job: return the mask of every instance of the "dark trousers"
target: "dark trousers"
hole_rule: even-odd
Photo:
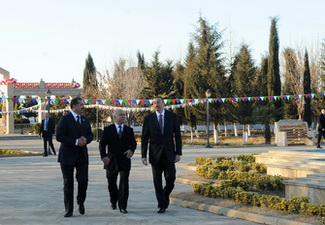
[[[129,176],[130,172],[128,171],[121,171],[109,169],[107,169],[106,174],[107,179],[108,183],[108,189],[110,197],[111,204],[116,205],[117,201],[118,203],[118,207],[121,209],[127,209],[127,205],[129,194]],[[117,180],[118,174],[120,175],[119,184],[119,186],[117,186]]]
[[[156,197],[158,202],[158,208],[168,208],[169,204],[169,196],[173,189],[175,185],[174,184],[176,177],[176,172],[175,163],[173,162],[169,162],[166,157],[163,153],[159,161],[155,164],[151,164],[152,168],[153,178],[155,190]],[[166,183],[165,187],[163,187],[162,180],[162,174],[164,174],[164,176]]]
[[[325,132],[321,130],[319,130],[318,137],[317,147],[318,146],[320,146],[320,143],[322,136],[325,138]]]
[[[54,155],[56,155],[56,151],[55,151],[52,139],[52,135],[49,136],[45,135],[43,137],[44,151],[44,155],[48,155],[47,148],[47,142],[49,142],[49,146],[52,150]],[[50,149],[49,152],[50,154]]]
[[[77,204],[83,204],[86,198],[86,194],[88,183],[88,165],[82,154],[80,154],[78,159],[76,163],[73,165],[60,164],[63,177],[63,183],[64,199],[65,211],[68,212],[73,212],[74,200],[73,201],[74,189],[74,167],[76,170],[76,178],[78,183]]]

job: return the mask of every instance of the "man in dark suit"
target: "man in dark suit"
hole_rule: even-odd
[[[164,213],[169,205],[169,196],[173,189],[176,175],[175,163],[179,161],[182,154],[182,145],[179,122],[176,114],[163,109],[165,106],[162,97],[157,97],[153,99],[153,105],[156,112],[145,117],[142,132],[142,142],[141,147],[142,161],[144,165],[148,165],[147,158],[147,152],[149,140],[150,140],[149,151],[149,162],[152,167],[153,177],[156,196],[158,203],[158,213]],[[164,189],[162,183],[162,174],[164,173],[166,184]]]
[[[77,204],[79,205],[79,213],[83,215],[85,213],[84,202],[86,198],[86,194],[88,183],[88,168],[89,160],[87,146],[93,139],[93,135],[91,131],[91,127],[87,118],[81,115],[84,109],[84,105],[81,98],[73,98],[70,104],[71,112],[61,117],[58,123],[56,133],[57,142],[61,142],[58,157],[58,161],[60,163],[64,184],[64,201],[66,214],[63,216],[70,217],[73,215],[73,207],[74,203],[73,199],[74,181],[74,169],[76,169],[76,177],[78,184]]]
[[[321,111],[321,113],[319,117],[318,132],[318,137],[317,148],[323,148],[320,145],[320,143],[322,136],[325,138],[325,108],[322,108]]]
[[[104,131],[100,140],[99,147],[101,158],[104,164],[104,169],[106,169],[106,175],[108,182],[108,189],[110,197],[111,206],[114,211],[117,207],[117,202],[121,213],[127,213],[127,204],[129,193],[129,177],[131,166],[131,158],[133,155],[137,144],[134,135],[133,129],[125,125],[124,126],[125,118],[125,112],[122,110],[116,110],[113,115],[115,123],[109,126],[104,128]],[[117,181],[118,173],[120,176],[119,187],[117,187]]]
[[[40,127],[39,134],[43,139],[44,145],[44,151],[43,155],[45,158],[49,154],[51,155],[50,147],[52,150],[54,155],[56,155],[56,151],[55,151],[52,139],[52,135],[53,137],[55,127],[53,119],[49,117],[49,113],[46,113],[45,115],[45,119],[43,119]],[[49,142],[49,151],[47,151],[47,142]]]

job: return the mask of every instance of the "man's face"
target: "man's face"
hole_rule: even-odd
[[[115,122],[120,125],[124,123],[125,121],[126,113],[122,110],[117,110],[115,113]]]
[[[161,113],[164,109],[164,103],[161,98],[154,98],[153,101],[153,105],[155,109],[155,111],[159,112]]]
[[[84,108],[84,104],[82,100],[80,100],[77,102],[79,103],[73,106],[73,111],[78,114],[79,114],[79,115],[83,113]]]
[[[324,114],[325,114],[325,109],[321,109],[321,113]]]
[[[49,118],[49,114],[47,112],[45,115],[45,118]]]

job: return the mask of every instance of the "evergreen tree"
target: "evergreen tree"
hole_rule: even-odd
[[[98,94],[97,73],[92,56],[89,52],[86,61],[83,76],[83,84],[84,92],[82,95],[83,98],[88,99],[97,99],[98,95]],[[86,110],[85,109],[84,115],[89,119],[90,123],[96,123],[96,118],[97,112],[95,108],[91,108]]]
[[[225,82],[225,67],[222,65],[221,50],[222,45],[221,40],[221,35],[214,26],[210,26],[207,21],[200,17],[199,19],[197,31],[194,37],[195,44],[197,51],[194,68],[190,79],[194,88],[191,88],[189,94],[194,98],[205,98],[205,92],[209,89],[212,93],[212,98],[217,97],[225,97],[227,94]],[[224,120],[224,106],[218,102],[211,105],[210,115],[215,125],[216,125]],[[199,104],[195,109],[196,116],[202,120],[202,122],[206,120],[206,104]]]
[[[195,88],[191,79],[193,76],[192,74],[194,70],[196,54],[196,50],[192,42],[190,42],[188,46],[187,55],[185,61],[184,82],[184,91],[183,95],[185,99],[190,99],[194,98],[192,94],[192,88]],[[185,107],[184,111],[185,117],[183,122],[189,125],[192,129],[197,127],[196,126],[196,118],[193,107],[189,106],[190,107]]]
[[[277,25],[278,19],[276,18],[271,18],[271,26],[270,31],[269,48],[268,69],[268,95],[271,96],[277,96],[281,95],[281,84],[279,66],[279,40],[278,36]],[[278,100],[274,102],[274,105],[277,110],[282,111],[282,101]],[[278,120],[282,117],[280,116],[276,118]]]
[[[160,96],[164,98],[171,96],[175,93],[174,88],[174,79],[172,62],[167,60],[166,65],[165,65],[159,61],[159,51],[154,52],[154,58],[150,65],[146,66],[144,72],[144,77],[147,82],[147,87],[145,87],[142,91],[142,96],[145,98],[152,98],[156,96]]]
[[[256,79],[254,79],[254,85],[256,92],[254,95],[259,96],[266,96],[268,95],[267,82],[267,78],[268,62],[268,58],[266,57],[262,57],[261,64],[260,68],[258,69],[256,75],[257,73]],[[263,103],[265,103],[264,101]]]
[[[304,79],[303,84],[304,94],[310,94],[311,92],[311,82],[310,71],[308,55],[307,49],[304,57]],[[309,97],[305,98],[304,113],[304,121],[306,121],[310,127],[312,120],[312,116],[311,103],[311,99],[312,98]]]
[[[83,76],[83,86],[85,93],[84,92],[85,97],[89,98],[93,98],[97,96],[96,95],[98,87],[97,78],[97,74],[96,67],[95,67],[93,59],[90,53],[89,52],[86,60]]]
[[[138,68],[143,71],[145,70],[145,59],[143,53],[141,54],[139,50],[137,53],[138,64]]]
[[[254,80],[256,76],[256,68],[253,62],[252,57],[247,45],[242,45],[240,51],[236,57],[236,58],[233,70],[232,68],[234,81],[232,87],[233,92],[235,96],[242,97],[250,97],[255,95],[256,93],[254,85]],[[233,115],[237,122],[244,124],[248,124],[252,122],[252,118],[251,116],[253,109],[253,102],[247,101],[242,101],[233,103],[234,107]]]

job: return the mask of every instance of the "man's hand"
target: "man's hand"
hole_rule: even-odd
[[[142,163],[147,166],[149,164],[147,162],[147,158],[142,158]]]
[[[82,137],[78,138],[78,146],[81,147],[87,144],[87,140],[84,136],[80,136]]]
[[[104,157],[102,160],[105,165],[107,165],[111,162],[110,161],[109,157]]]
[[[175,161],[174,162],[176,163],[180,161],[181,156],[179,155],[175,155]]]
[[[133,156],[133,152],[131,150],[127,150],[127,151],[123,153],[127,155],[125,156],[129,159]]]

